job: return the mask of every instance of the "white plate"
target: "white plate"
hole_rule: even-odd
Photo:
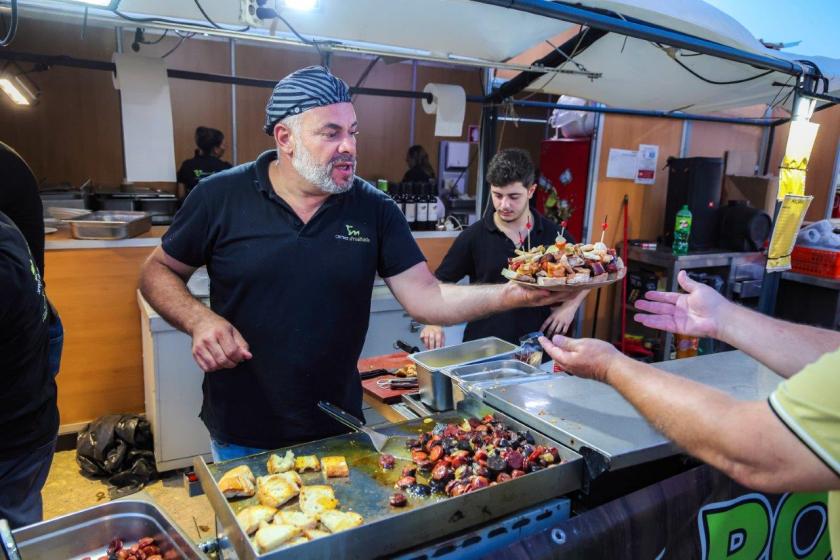
[[[46,227],[44,228],[45,234],[50,234],[54,233],[58,231],[58,229],[54,227]]]
[[[535,283],[525,282],[517,280],[510,281],[525,287],[535,289],[542,289],[553,292],[575,292],[608,286],[621,280],[625,277],[627,269],[625,266],[616,273],[611,274],[609,279],[598,281],[591,281],[573,284],[566,284],[542,286]]]

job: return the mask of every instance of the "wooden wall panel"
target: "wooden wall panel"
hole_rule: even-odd
[[[65,250],[52,250],[45,253],[46,280],[49,296],[62,318],[65,332],[61,369],[57,378],[59,407],[62,425],[82,423],[109,413],[136,413],[144,410],[140,317],[135,294],[141,264],[153,250],[149,248],[139,248]]]
[[[662,232],[667,192],[667,173],[662,170],[669,156],[678,157],[683,123],[678,121],[637,117],[606,115],[604,119],[602,131],[603,138],[599,165],[597,190],[594,215],[596,223],[600,223],[604,215],[608,216],[610,226],[605,237],[605,243],[611,247],[622,238],[621,207],[624,194],[629,195],[628,237],[653,239]],[[631,181],[607,178],[606,171],[610,148],[637,149],[640,143],[659,145],[659,156],[656,183],[650,186],[638,185]],[[613,308],[614,287],[602,289],[597,332],[599,338],[610,339],[612,319],[621,310]],[[589,336],[594,316],[595,294],[586,301],[584,328],[584,333]]]
[[[691,132],[687,157],[723,157],[726,151],[754,152],[757,162],[763,129],[762,127],[731,125],[718,123],[694,121],[691,125]]]

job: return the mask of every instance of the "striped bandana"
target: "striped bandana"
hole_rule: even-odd
[[[272,135],[275,125],[284,118],[301,113],[309,109],[337,103],[350,102],[351,98],[348,86],[344,81],[331,74],[327,69],[321,66],[310,66],[296,71],[281,79],[276,85],[266,107],[266,119],[265,130],[267,134]]]

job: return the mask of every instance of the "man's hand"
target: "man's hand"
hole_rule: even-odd
[[[593,339],[571,339],[557,334],[551,341],[545,337],[540,337],[540,343],[548,354],[567,372],[580,377],[588,378],[607,383],[610,369],[616,361],[622,357],[619,351],[612,345],[604,341]]]
[[[445,345],[445,337],[443,329],[441,326],[431,325],[427,325],[421,332],[420,337],[427,349],[431,350],[441,348]]]
[[[544,289],[524,287],[511,281],[503,286],[503,300],[508,308],[532,307],[553,306],[563,302],[574,298],[575,294],[567,291],[559,292],[554,292]]]
[[[685,271],[679,271],[678,283],[687,293],[677,293],[652,291],[645,294],[646,300],[637,300],[635,304],[637,308],[645,312],[635,314],[634,319],[648,327],[691,336],[719,338],[725,312],[732,304],[710,287],[690,279]]]
[[[558,307],[554,307],[551,313],[542,325],[540,329],[548,338],[556,334],[565,334],[575,317],[577,307],[567,303]]]
[[[229,322],[214,314],[198,322],[191,330],[193,343],[192,348],[193,357],[203,371],[208,372],[234,367],[245,360],[251,359],[252,355],[249,350],[249,345],[235,328]]]

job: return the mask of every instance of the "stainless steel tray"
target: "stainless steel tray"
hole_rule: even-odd
[[[485,390],[542,380],[549,380],[557,376],[518,360],[501,360],[442,369],[442,373],[451,378],[454,384],[453,389],[453,397],[456,402],[462,401],[465,395],[470,393],[483,400]]]
[[[145,212],[101,210],[67,221],[71,226],[71,233],[76,239],[110,240],[122,239],[137,236],[151,229],[151,215]]]
[[[536,443],[558,447],[561,457],[569,462],[491,487],[453,498],[411,499],[405,508],[395,509],[388,506],[388,498],[395,491],[393,487],[407,461],[398,460],[394,469],[386,471],[378,466],[378,454],[364,434],[348,434],[292,447],[295,454],[342,455],[346,457],[351,473],[349,479],[329,479],[343,510],[351,509],[366,518],[364,524],[356,528],[299,545],[259,555],[237,523],[234,515],[244,507],[256,503],[254,498],[228,502],[216,485],[223,473],[236,466],[247,464],[257,477],[266,474],[265,464],[270,452],[208,466],[201,457],[195,459],[195,470],[223,528],[226,539],[240,560],[251,560],[257,557],[274,560],[294,558],[361,558],[380,557],[472,527],[580,488],[582,480],[582,463],[580,455],[533,431]],[[383,433],[411,437],[433,428],[436,422],[450,422],[491,413],[515,430],[526,430],[525,426],[505,415],[481,405],[474,398],[461,403],[460,411],[441,412],[429,418],[413,420],[377,428]],[[324,484],[324,477],[319,473],[303,474],[304,484]]]
[[[25,560],[64,560],[90,557],[95,559],[105,555],[108,544],[116,537],[130,544],[145,536],[154,537],[165,558],[176,558],[188,560],[206,560],[206,556],[202,554],[170,519],[142,492],[127,499],[114,501],[39,523],[13,531],[21,558]]]
[[[421,398],[422,402],[436,410],[450,410],[454,408],[454,403],[452,391],[452,384],[449,378],[440,371],[444,368],[501,359],[512,358],[518,347],[497,337],[487,337],[435,350],[429,350],[412,354],[408,356],[417,366],[417,374]]]

